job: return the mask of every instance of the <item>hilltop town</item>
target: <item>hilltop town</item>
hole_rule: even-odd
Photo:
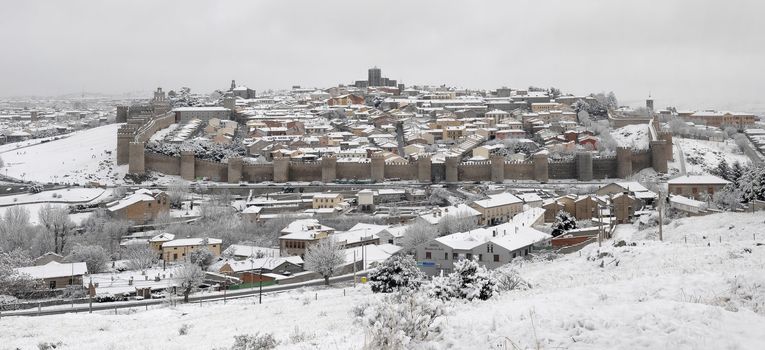
[[[157,88],[151,97],[86,99],[76,96],[60,101],[6,101],[0,104],[0,178],[0,320],[3,343],[14,347],[66,348],[148,347],[157,348],[218,347],[239,349],[296,348],[391,348],[429,346],[516,348],[576,347],[575,343],[629,347],[630,336],[650,344],[680,343],[692,347],[755,348],[765,342],[760,332],[765,303],[762,275],[765,197],[765,122],[753,113],[659,107],[650,96],[642,106],[620,106],[615,93],[563,91],[536,87],[474,90],[445,86],[408,85],[382,75],[382,68],[372,67],[365,79],[330,87],[256,91],[234,81],[213,92]],[[666,335],[662,329],[628,330],[648,326],[636,305],[650,302],[667,331],[700,314],[720,314],[731,322],[694,323],[711,334]],[[584,309],[600,308],[623,317],[582,315]],[[741,323],[740,338],[722,337]],[[463,318],[476,323],[465,330],[454,321]],[[611,338],[608,328],[620,328],[619,340]],[[725,292],[719,295],[702,291],[698,285]],[[708,271],[695,262],[708,259]]]

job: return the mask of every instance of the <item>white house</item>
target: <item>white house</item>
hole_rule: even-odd
[[[480,264],[492,269],[506,264],[516,257],[528,255],[535,246],[546,245],[552,237],[548,234],[527,226],[519,226],[515,223],[509,222],[504,224],[457,233],[437,238],[416,248],[416,258],[422,270],[431,275],[451,272],[454,262],[463,259],[474,259]]]

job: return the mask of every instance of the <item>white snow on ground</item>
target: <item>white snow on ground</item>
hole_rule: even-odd
[[[149,141],[155,141],[159,142],[164,140],[166,136],[173,132],[178,128],[179,124],[172,124],[165,128],[160,130],[153,134]]]
[[[7,175],[19,179],[43,182],[76,183],[83,184],[89,181],[97,181],[106,184],[115,184],[114,176],[120,182],[127,170],[127,165],[116,167],[116,146],[117,140],[116,133],[121,124],[111,124],[95,128],[76,132],[69,137],[16,150],[7,151],[1,154],[5,164],[5,171]]]
[[[621,128],[615,129],[611,132],[612,137],[615,139],[619,146],[624,147],[628,147],[639,150],[644,150],[649,148],[649,130],[647,124],[640,124],[638,125],[628,125]]]
[[[616,240],[623,239],[636,246],[613,247],[613,241],[606,241],[601,249],[594,243],[580,251],[554,260],[516,261],[518,271],[532,286],[531,290],[507,292],[486,302],[456,303],[442,323],[441,348],[462,349],[512,349],[514,344],[521,349],[765,349],[765,246],[756,246],[754,240],[765,242],[762,215],[747,213],[726,213],[680,220],[665,226],[663,243],[655,240],[656,230],[636,231],[632,225],[618,226]],[[34,348],[41,342],[63,342],[63,349],[207,349],[232,345],[234,335],[273,332],[282,349],[361,349],[364,343],[364,330],[350,314],[352,307],[373,297],[366,286],[353,289],[346,285],[346,297],[340,288],[294,291],[265,297],[262,306],[253,298],[213,305],[196,304],[127,313],[74,314],[38,317],[3,317],[0,321],[0,343],[9,348]],[[309,334],[311,339],[298,344],[291,343],[289,335],[296,329]],[[178,335],[183,324],[190,325],[188,335]]]
[[[65,189],[46,191],[34,194],[28,193],[24,193],[16,195],[4,196],[0,196],[0,206],[6,205],[40,203],[45,202],[72,203],[82,203],[91,202],[100,198],[102,199],[108,196],[108,192],[101,188],[67,188]],[[52,196],[57,195],[56,198]]]
[[[30,146],[42,143],[43,141],[47,141],[52,140],[56,138],[64,138],[69,136],[72,134],[63,134],[63,135],[41,138],[32,139],[24,141],[17,142],[7,143],[3,145],[0,145],[0,153],[3,153],[15,150],[19,150],[24,148]]]
[[[716,167],[720,160],[724,159],[730,164],[738,161],[743,165],[747,164],[751,161],[746,155],[742,153],[737,145],[730,140],[723,142],[701,140],[681,138],[674,138],[672,141],[680,146],[685,156],[685,160],[686,172],[690,174],[705,174],[709,173],[709,169]]]

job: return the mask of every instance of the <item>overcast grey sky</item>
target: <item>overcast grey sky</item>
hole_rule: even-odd
[[[294,84],[323,87],[366,78],[366,68],[376,65],[382,68],[383,75],[408,84],[446,84],[472,88],[554,86],[575,94],[613,90],[623,103],[639,104],[651,91],[659,106],[674,105],[684,108],[703,108],[765,110],[761,86],[765,76],[765,35],[760,23],[765,7],[764,1],[657,0],[463,1],[185,1],[1,1],[0,33],[0,96],[49,95],[86,91],[110,93],[187,86],[200,93],[229,86],[231,78],[256,89],[287,88]]]

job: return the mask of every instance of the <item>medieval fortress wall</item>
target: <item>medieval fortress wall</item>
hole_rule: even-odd
[[[223,163],[197,159],[192,152],[181,152],[180,156],[173,157],[154,153],[146,150],[145,145],[153,134],[175,122],[175,116],[171,111],[157,116],[130,118],[117,132],[118,143],[117,156],[118,164],[128,164],[130,173],[137,174],[153,171],[171,175],[178,175],[187,180],[205,177],[213,181],[236,183],[241,181],[256,182],[319,181],[328,182],[343,179],[383,181],[387,179],[398,179],[426,183],[472,181],[536,180],[543,183],[551,179],[573,179],[583,181],[611,178],[624,178],[647,168],[666,173],[668,161],[673,159],[671,133],[661,131],[658,122],[654,119],[649,122],[649,136],[650,144],[648,150],[635,150],[619,147],[614,157],[596,157],[592,152],[578,152],[572,160],[549,160],[545,152],[534,154],[530,161],[514,162],[505,160],[502,156],[492,156],[490,160],[474,162],[461,162],[458,157],[448,157],[444,163],[434,163],[429,156],[417,160],[388,162],[381,156],[374,154],[370,160],[346,162],[340,161],[332,155],[324,156],[320,161],[307,163],[292,161],[286,158],[274,158],[272,163],[250,164],[239,158],[230,158]]]

